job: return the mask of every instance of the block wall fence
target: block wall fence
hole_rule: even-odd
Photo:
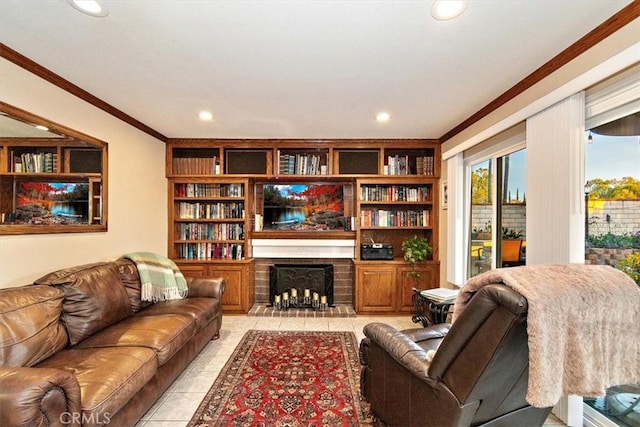
[[[640,200],[590,200],[588,212],[589,220],[589,234],[594,235],[600,235],[609,233],[616,234],[632,234],[640,232]],[[526,205],[518,204],[509,204],[504,206],[503,215],[503,222],[505,227],[518,231],[523,229],[523,238],[526,238]],[[491,223],[492,211],[491,205],[473,205],[473,219],[472,228],[484,228]]]

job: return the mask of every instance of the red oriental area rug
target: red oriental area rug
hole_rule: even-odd
[[[352,332],[273,331],[250,330],[245,335],[229,360],[223,368],[189,423],[187,427],[213,426],[368,426],[375,423],[368,410],[368,404],[361,400],[359,387],[360,373],[357,339]]]

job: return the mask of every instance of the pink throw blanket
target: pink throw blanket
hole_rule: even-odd
[[[587,397],[604,396],[606,388],[621,384],[632,384],[640,382],[640,289],[636,283],[620,271],[608,266],[572,264],[536,265],[491,270],[470,279],[459,292],[455,305],[454,320],[460,316],[473,293],[486,284],[501,283],[507,285],[526,297],[528,304],[529,383],[526,400],[535,407],[546,407],[555,405],[563,395],[573,394]]]

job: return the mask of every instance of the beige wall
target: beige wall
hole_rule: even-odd
[[[39,235],[0,236],[0,288],[11,287],[29,283],[46,273],[57,269],[91,262],[112,260],[127,252],[136,251],[151,251],[167,255],[167,187],[164,166],[165,144],[55,86],[50,84],[6,60],[0,58],[0,100],[109,143],[109,156],[108,185],[108,231],[101,233],[82,233]]]

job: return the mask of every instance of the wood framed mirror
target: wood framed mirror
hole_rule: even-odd
[[[0,235],[98,232],[107,231],[107,174],[108,144],[102,141],[0,101]]]

